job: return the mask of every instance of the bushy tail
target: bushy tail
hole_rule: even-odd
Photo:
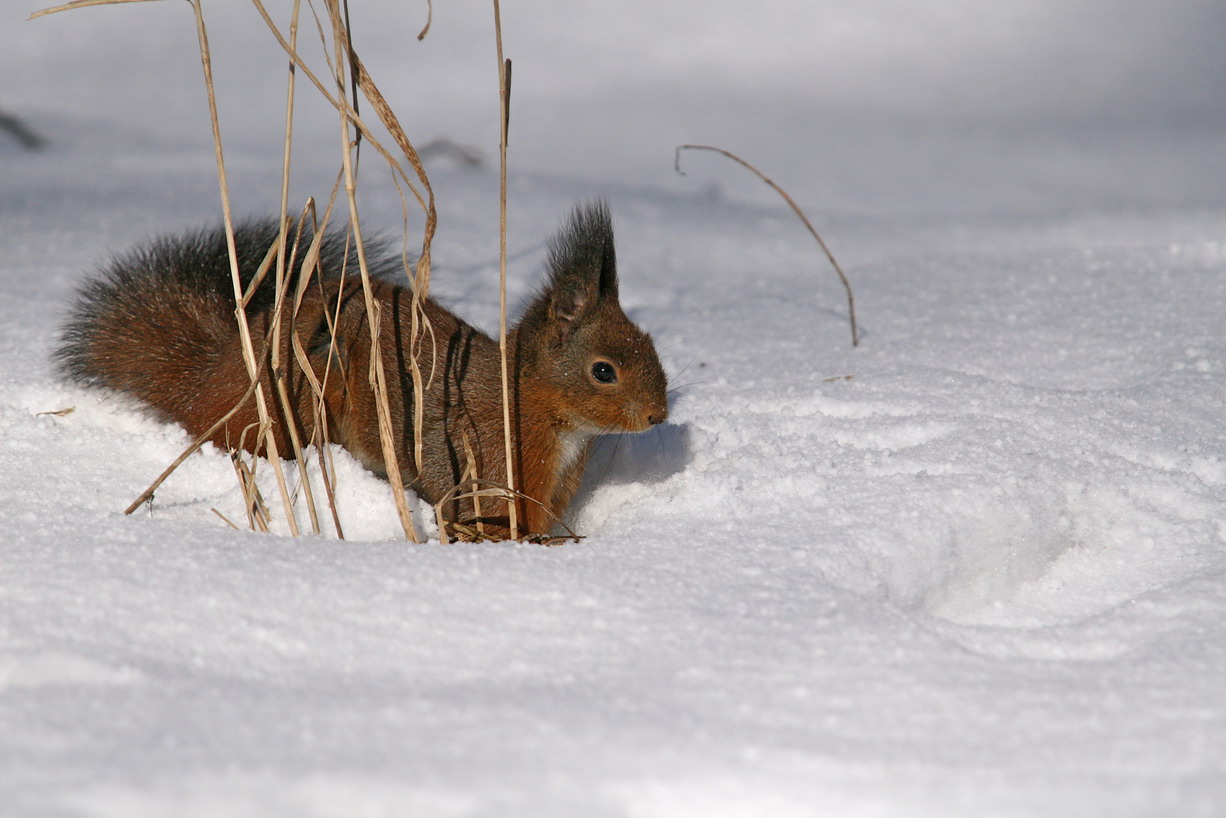
[[[225,349],[237,338],[232,287],[229,281],[229,262],[224,232],[217,230],[161,239],[115,259],[81,290],[65,327],[56,357],[63,373],[79,383],[113,388],[133,395],[171,416],[175,414],[166,404],[167,396],[194,390]],[[245,268],[251,259],[239,260]]]
[[[190,431],[207,427],[240,399],[250,383],[241,356],[225,231],[218,228],[159,239],[116,259],[82,289],[65,326],[56,358],[63,375],[81,384],[107,387],[133,395],[166,417],[184,424]],[[235,230],[237,257],[244,287],[252,279],[277,237],[277,224],[270,220],[243,224]],[[261,332],[274,303],[275,287],[269,274],[246,307],[253,334]],[[343,235],[330,235],[324,242],[320,266],[330,278],[339,277],[349,253]],[[302,241],[303,255],[308,238]]]

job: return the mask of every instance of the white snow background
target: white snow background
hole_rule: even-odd
[[[36,5],[10,0],[0,8],[0,105],[49,139],[39,152],[0,137],[0,816],[370,816],[670,818],[681,816],[1220,816],[1226,811],[1226,438],[1223,432],[1226,269],[1226,9],[1194,0],[668,1],[541,0],[503,3],[505,50],[512,59],[510,248],[513,299],[531,292],[547,238],[574,201],[606,195],[615,210],[624,306],[655,338],[677,390],[665,427],[601,445],[571,519],[587,539],[567,546],[404,544],[385,485],[348,461],[340,466],[347,541],[232,532],[209,509],[242,516],[231,464],[217,449],[192,457],[136,516],[120,513],[188,442],[123,399],[62,384],[48,359],[75,287],[108,256],[152,236],[221,218],[194,23],[185,2],[91,8],[26,22]],[[470,321],[497,327],[497,97],[492,15],[487,3],[435,3],[432,32],[418,43],[424,3],[353,3],[355,45],[416,141],[444,138],[480,151],[481,167],[429,159],[440,210],[433,290]],[[268,214],[278,202],[285,61],[249,5],[205,3],[236,211]],[[769,189],[725,158],[689,152],[676,175],[672,149],[683,142],[718,144],[757,164],[805,207],[853,279],[864,339],[850,348],[842,289],[801,223]],[[337,170],[337,122],[303,91],[292,201],[325,196]],[[364,224],[397,231],[401,208],[372,152],[364,156]]]

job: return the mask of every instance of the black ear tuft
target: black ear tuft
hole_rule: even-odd
[[[611,213],[605,201],[596,201],[576,207],[563,227],[550,243],[548,257],[550,305],[552,316],[564,321],[576,321],[602,299],[618,300],[615,252]]]

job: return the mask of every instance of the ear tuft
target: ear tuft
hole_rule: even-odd
[[[550,243],[548,258],[550,306],[551,315],[557,319],[570,322],[578,320],[600,300],[607,299],[617,300],[617,279],[612,218],[607,205],[602,199],[576,207],[563,227]]]
[[[522,339],[533,339],[529,345],[542,348],[552,347],[565,343],[576,329],[604,302],[616,306],[618,294],[612,219],[607,204],[600,200],[577,206],[549,244],[547,262],[547,278],[542,288],[521,316],[518,328]]]

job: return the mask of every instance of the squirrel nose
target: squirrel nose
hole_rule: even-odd
[[[663,423],[667,418],[668,413],[666,408],[662,408],[650,412],[647,417],[649,424],[656,425]]]

